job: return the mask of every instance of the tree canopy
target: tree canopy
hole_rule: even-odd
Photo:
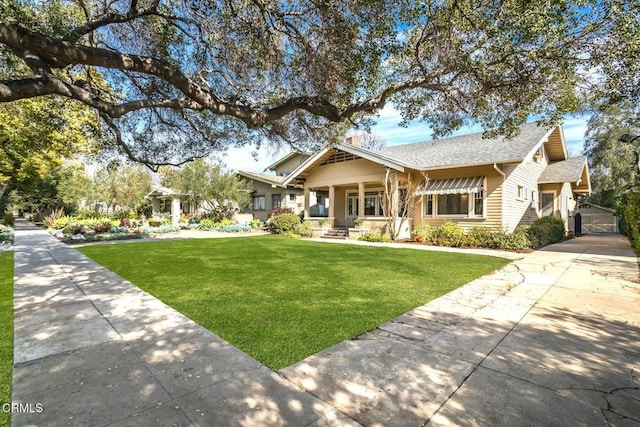
[[[640,153],[640,138],[632,142],[625,140],[625,136],[630,135],[636,136],[640,134],[640,108],[628,102],[623,102],[615,105],[609,105],[593,114],[588,124],[584,151],[587,156],[590,165],[593,194],[590,198],[590,202],[607,207],[618,207],[625,202],[627,194],[640,189],[640,176],[637,164]]]
[[[65,158],[82,153],[89,154],[101,137],[101,128],[97,116],[88,108],[61,98],[43,97],[31,99],[25,99],[10,103],[0,104],[0,203],[4,204],[4,198],[10,190],[23,191],[32,191],[32,187],[38,182],[41,187],[62,164]]]
[[[338,136],[354,125],[367,126],[369,118],[390,101],[401,110],[404,120],[428,120],[437,136],[445,135],[471,120],[508,134],[532,115],[553,121],[594,101],[639,98],[640,6],[636,0],[589,0],[561,1],[375,0],[333,1],[297,0],[275,1],[253,0],[48,0],[1,0],[0,9],[0,103],[54,94],[74,100],[98,111],[105,126],[129,158],[149,164],[172,164],[203,156],[232,144],[257,143],[267,140],[307,150]]]

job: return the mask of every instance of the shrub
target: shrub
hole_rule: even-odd
[[[550,216],[548,217],[544,217],[537,220],[529,227],[528,232],[529,237],[532,242],[537,242],[536,247],[543,246],[560,242],[565,239],[565,230],[563,221],[559,218]]]
[[[262,225],[262,221],[261,221],[257,219],[254,219],[250,221],[249,224],[250,225],[252,229],[259,229]]]
[[[170,225],[161,225],[157,227],[143,227],[141,228],[142,232],[147,233],[162,234],[167,233],[176,232],[180,230],[180,227],[176,225],[172,225],[168,224]],[[135,234],[137,229],[133,231]]]
[[[56,220],[65,217],[64,209],[62,208],[58,208],[60,209],[54,210],[48,215],[44,217],[44,221],[43,221],[46,228],[49,229],[54,228],[53,226]]]
[[[275,216],[278,216],[282,214],[286,214],[293,213],[293,210],[289,208],[285,208],[279,207],[275,209],[269,214],[269,218],[271,218]]]
[[[481,226],[473,226],[468,232],[466,238],[466,245],[474,247],[493,247],[495,240],[494,232],[487,227]]]
[[[640,252],[640,193],[636,193],[629,195],[626,204],[622,212],[622,222],[624,225],[624,231],[636,251]]]
[[[268,223],[269,231],[276,234],[284,234],[288,232],[292,232],[295,233],[297,228],[301,223],[299,216],[291,212],[285,212],[271,217]]]
[[[418,242],[432,242],[436,229],[428,224],[424,224],[415,228],[412,232],[411,235],[414,240]]]
[[[3,217],[3,221],[2,221],[4,225],[12,227],[14,226],[14,218],[12,212],[4,212]]]
[[[370,233],[367,233],[362,235],[357,239],[360,241],[374,242],[378,242],[391,243],[392,239],[386,235]]]
[[[78,213],[74,216],[78,219],[97,219],[103,217],[102,213],[99,212],[95,210],[89,209],[82,209],[78,211]]]
[[[207,218],[201,218],[199,222],[197,223],[198,227],[196,227],[200,230],[206,231],[210,231],[215,229],[217,225],[216,223],[213,219]]]
[[[63,229],[72,223],[76,222],[78,218],[74,217],[66,216],[62,216],[62,217],[55,219],[52,224],[50,228],[57,230],[61,230]]]
[[[13,241],[13,234],[14,230],[10,227],[5,225],[0,225],[0,242],[9,242]]]
[[[111,227],[109,231],[111,233],[125,233],[128,231],[127,228],[114,226],[115,227]]]
[[[303,222],[298,225],[294,231],[295,233],[296,234],[302,237],[313,237],[313,232],[311,224],[308,222]]]
[[[464,246],[465,242],[465,236],[464,232],[458,224],[448,221],[441,225],[437,230],[433,238],[433,244],[440,246],[444,246],[457,247]]]

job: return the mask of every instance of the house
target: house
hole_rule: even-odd
[[[591,192],[587,162],[585,157],[569,158],[561,125],[545,127],[532,122],[521,126],[519,134],[512,139],[501,137],[483,139],[482,132],[428,142],[389,147],[379,152],[373,152],[350,144],[327,145],[311,156],[284,178],[282,186],[304,186],[305,219],[317,226],[320,220],[331,227],[352,228],[357,218],[362,224],[362,228],[386,233],[384,209],[385,197],[385,180],[394,179],[400,182],[419,179],[421,183],[416,195],[420,198],[403,233],[407,237],[411,228],[424,224],[437,226],[449,221],[457,223],[464,229],[481,226],[512,231],[519,225],[529,224],[539,217],[553,215],[562,218],[568,231],[578,197]]]
[[[253,189],[251,196],[251,206],[245,212],[253,214],[254,218],[259,220],[266,221],[271,211],[277,208],[286,208],[290,209],[297,214],[301,213],[304,208],[303,191],[300,185],[294,184],[285,185],[284,181],[290,172],[298,167],[311,156],[309,154],[293,151],[266,168],[265,171],[271,171],[271,173],[258,173],[246,171],[238,171],[236,174],[242,179],[247,180],[252,183]]]
[[[603,207],[592,203],[580,203],[576,211],[581,214],[582,233],[599,233],[603,232],[608,233],[619,233],[618,222],[615,209]]]

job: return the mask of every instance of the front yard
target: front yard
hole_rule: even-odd
[[[397,316],[444,294],[509,262],[505,259],[464,254],[311,242],[275,236],[187,240],[87,246],[78,250],[124,277],[273,369],[280,369],[319,351],[371,329]]]

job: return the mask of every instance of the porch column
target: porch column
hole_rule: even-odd
[[[159,215],[160,213],[160,201],[157,197],[153,197],[152,200],[152,214],[155,215]]]
[[[171,210],[172,224],[174,225],[178,225],[180,220],[181,215],[180,208],[180,199],[178,198],[174,198],[172,199]]]
[[[335,202],[335,188],[333,185],[329,186],[329,191],[328,198],[329,196],[328,216],[330,218],[335,218],[335,208],[334,210]]]
[[[364,182],[359,182],[358,185],[358,196],[359,200],[358,213],[358,217],[362,219],[365,215],[365,187]]]
[[[310,194],[311,192],[309,188],[305,187],[304,190],[304,214],[305,218],[309,218],[310,217],[309,208],[310,198]]]

